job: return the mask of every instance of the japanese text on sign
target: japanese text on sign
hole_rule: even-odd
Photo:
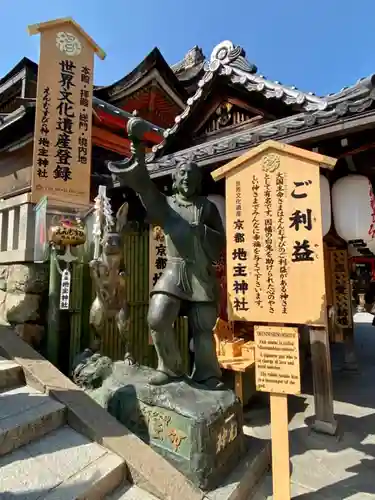
[[[312,208],[307,208],[304,210],[296,209],[289,218],[290,224],[290,228],[294,229],[298,234],[301,229],[301,237],[299,240],[295,239],[293,246],[292,262],[299,262],[314,261],[314,251],[311,247],[311,243],[307,235],[305,238],[306,233],[310,232],[313,228]],[[308,198],[308,189],[312,183],[311,179],[306,181],[300,181],[294,182],[294,188],[291,193],[291,197],[296,200],[304,200]]]
[[[299,347],[298,328],[259,326],[254,327],[255,353],[256,387],[258,391],[275,393],[294,394],[300,394],[300,378]]]
[[[149,254],[149,290],[151,291],[157,282],[166,266],[167,262],[167,256],[166,251],[165,238],[164,234],[162,230],[158,225],[154,227],[150,227]]]
[[[88,164],[89,144],[90,138],[88,138],[90,118],[89,109],[92,97],[91,95],[92,81],[91,69],[84,65],[81,69],[80,81],[81,81],[80,99],[79,128],[80,134],[78,140],[77,162],[84,165]]]
[[[167,257],[165,240],[165,236],[163,231],[160,226],[150,226],[149,237],[149,292],[151,292],[154,287],[161,276],[167,264]],[[152,345],[153,344],[151,334],[149,337],[149,344]]]
[[[284,173],[278,172],[276,176],[277,213],[277,235],[278,267],[280,282],[280,295],[279,297],[281,305],[282,314],[287,314],[288,310],[288,264],[287,247],[285,225],[284,207],[286,192],[286,181]]]
[[[233,270],[233,291],[235,295],[234,297],[233,306],[236,311],[245,311],[249,310],[247,296],[248,286],[248,273],[247,252],[244,248],[245,240],[245,231],[242,208],[242,197],[241,184],[238,180],[236,184],[236,188],[235,209],[236,217],[233,223],[234,237],[234,248],[232,252]]]
[[[320,196],[319,166],[292,155],[270,153],[256,158],[246,167],[227,177],[227,242],[228,296],[230,319],[238,321],[306,324],[322,325],[325,319],[325,291]],[[246,196],[242,195],[242,186],[252,186],[246,192]]]
[[[346,250],[330,250],[331,260],[331,264],[333,279],[333,294],[335,309],[335,323],[342,328],[348,328],[352,326],[351,292],[350,287],[348,263],[348,255]]]
[[[148,431],[149,437],[160,445],[163,445],[168,448],[169,447],[176,453],[183,455],[187,455],[188,442],[189,438],[188,434],[177,428],[176,423],[174,422],[171,414],[165,410],[153,408],[141,402],[139,404],[143,422],[146,424]]]
[[[62,273],[61,279],[60,296],[60,310],[68,310],[69,308],[70,296],[71,278],[71,274],[69,270],[65,269]]]
[[[217,436],[216,447],[216,455],[223,451],[226,447],[236,439],[238,435],[238,423],[235,414],[233,414],[227,418],[225,423],[221,428]]]
[[[75,81],[75,74],[76,66],[72,60],[60,60],[60,77],[59,84],[60,86],[57,109],[57,119],[56,128],[57,132],[56,149],[55,157],[57,158],[57,164],[53,172],[54,179],[61,179],[65,182],[72,179],[72,172],[71,168],[72,156],[72,134],[74,133],[75,119],[75,103],[72,99],[72,88],[76,86]]]
[[[160,226],[150,226],[149,237],[149,292],[151,292],[154,287],[161,276],[167,264],[167,257],[165,240],[165,236],[163,231]],[[149,344],[152,345],[152,338],[149,334]]]
[[[50,101],[51,103],[50,88],[46,86],[43,90],[42,105],[42,114],[40,128],[40,135],[38,143],[37,162],[37,173],[38,177],[42,177],[47,178],[48,176],[49,156],[50,152],[49,126],[50,114]]]
[[[44,195],[61,203],[68,202],[86,206],[90,202],[91,136],[93,76],[93,48],[81,39],[82,34],[70,24],[71,36],[79,50],[70,50],[71,46],[67,48],[65,42],[61,44],[61,25],[42,32],[41,39],[40,59],[38,71],[38,83],[32,179],[32,202],[38,202]]]
[[[262,245],[260,227],[260,222],[259,215],[260,217],[259,185],[259,181],[255,174],[252,178],[252,192],[253,196],[252,209],[252,220],[251,218],[252,226],[252,249],[254,265],[254,283],[255,303],[259,307],[263,307],[261,293],[262,290],[261,285],[261,266],[260,268]]]

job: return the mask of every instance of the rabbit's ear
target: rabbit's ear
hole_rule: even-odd
[[[116,223],[115,228],[116,226],[116,232],[120,233],[126,225],[128,218],[127,220],[129,206],[127,202],[125,202],[119,209],[117,212],[116,217]]]

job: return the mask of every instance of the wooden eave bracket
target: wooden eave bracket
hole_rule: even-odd
[[[92,47],[97,55],[101,60],[105,59],[106,55],[105,51],[99,47],[91,37],[83,30],[81,26],[77,23],[70,17],[61,18],[49,21],[28,26],[28,31],[29,35],[39,34],[49,29],[54,28],[61,25],[71,24],[87,41]]]

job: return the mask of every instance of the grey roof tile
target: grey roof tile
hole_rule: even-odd
[[[257,68],[246,60],[244,51],[239,47],[235,47],[230,41],[224,41],[213,50],[210,60],[206,62],[204,75],[195,94],[188,99],[186,107],[182,113],[176,117],[174,126],[166,130],[164,134],[164,140],[153,148],[153,152],[147,156],[148,167],[154,175],[162,175],[163,171],[168,171],[183,160],[193,160],[199,163],[216,154],[252,147],[261,142],[268,139],[277,139],[302,130],[330,123],[347,116],[364,112],[371,107],[375,99],[375,74],[360,79],[352,86],[346,87],[335,93],[322,97],[300,91],[294,87],[287,87],[278,82],[273,82],[260,75],[256,74]],[[300,105],[301,112],[295,115],[269,122],[239,133],[215,139],[169,155],[162,156],[170,137],[177,133],[182,123],[191,113],[193,108],[205,94],[205,90],[217,74],[229,78],[232,84],[238,84],[250,91],[260,92],[268,98],[275,98],[283,100],[287,105]]]

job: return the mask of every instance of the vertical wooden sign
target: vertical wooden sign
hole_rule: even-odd
[[[166,266],[167,262],[167,258],[165,241],[165,237],[163,231],[160,226],[150,226],[149,237],[149,294],[157,282]],[[150,334],[149,339],[149,345],[152,345],[152,339]]]
[[[323,163],[334,166],[335,160],[314,153],[271,141],[270,140],[212,173],[215,180],[226,176],[227,258],[227,271],[229,315],[231,320],[256,322],[325,325],[325,286],[320,191],[319,166]]]
[[[290,478],[287,395],[300,393],[299,341],[297,328],[285,327],[285,323],[304,325],[325,326],[326,320],[325,286],[319,167],[333,168],[337,160],[274,141],[267,141],[212,173],[214,180],[226,179],[227,272],[229,316],[230,320],[278,324],[280,326],[255,326],[255,362],[257,391],[270,392],[272,452],[273,498],[277,500],[290,500]]]
[[[84,205],[89,205],[90,199],[92,105],[93,84],[94,52],[103,60],[106,55],[83,30],[79,25],[69,18],[65,18],[34,25],[28,28],[30,34],[41,34],[37,89],[36,116],[35,123],[32,180],[32,201],[36,203],[44,196],[61,203]]]
[[[275,500],[290,500],[290,477],[289,452],[287,394],[294,395],[299,394],[301,389],[299,353],[299,337],[297,328],[262,326],[255,326],[254,330],[255,352],[255,365],[256,387],[258,391],[270,393],[271,428],[272,449],[273,495]]]
[[[330,250],[332,277],[333,304],[335,308],[335,323],[338,327],[343,329],[352,327],[352,302],[351,295],[350,278],[348,260],[348,254],[347,250]]]
[[[167,262],[167,258],[165,240],[164,234],[162,230],[159,226],[150,226],[149,236],[149,292],[151,292],[161,275],[166,266]]]

